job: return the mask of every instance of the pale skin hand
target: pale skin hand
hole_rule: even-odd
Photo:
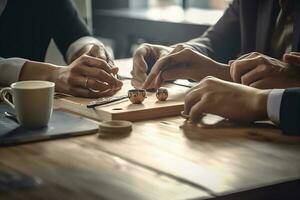
[[[249,54],[245,55],[238,59],[234,61],[229,62],[230,66],[230,73],[233,80],[235,82],[254,87],[262,89],[278,88],[282,88],[295,87],[300,86],[300,73],[293,70],[296,68],[289,64],[293,62],[298,62],[300,65],[299,59],[297,59],[300,55],[292,55],[288,54],[284,55],[283,61],[278,60],[259,53],[254,52]]]
[[[263,120],[267,119],[267,100],[270,90],[261,90],[235,83],[224,81],[214,77],[206,77],[186,95],[184,109],[184,114],[189,115],[191,122],[196,123],[200,120],[204,113],[209,113],[214,114],[230,119],[238,121],[249,122],[257,120]]]
[[[88,56],[99,58],[105,60],[112,68],[115,67],[115,64],[113,60],[113,56],[107,51],[103,44],[97,44],[99,45],[93,44],[88,44],[83,47],[77,52],[74,55],[71,59],[70,62],[71,63],[75,60],[81,56],[85,54],[90,55]]]
[[[162,85],[164,81],[170,80],[183,79],[190,79],[195,81],[199,81],[203,78],[209,75],[213,75],[219,78],[226,80],[231,80],[229,72],[229,66],[224,64],[219,63],[189,48],[187,48],[179,44],[173,51],[166,56],[163,57],[156,62],[144,83],[142,87],[146,89],[153,88],[158,88]]]
[[[131,72],[132,76],[132,80],[131,82],[133,86],[137,88],[141,88],[143,84],[147,77],[148,72],[151,68],[157,61],[159,59],[169,54],[173,49],[173,48],[168,47],[160,45],[147,44],[143,44],[134,52],[133,59],[133,68]]]
[[[117,74],[118,70],[117,68],[111,68],[106,61],[98,58],[92,57],[88,55],[82,55],[74,61],[68,66],[61,67],[49,64],[30,61],[26,62],[22,69],[19,80],[46,80],[54,82],[56,91],[76,96],[93,98],[97,98],[105,96],[111,96],[122,87],[122,82],[115,78],[112,74]]]

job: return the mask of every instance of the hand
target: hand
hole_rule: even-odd
[[[117,68],[111,68],[105,60],[104,60],[86,55],[82,55],[82,56],[75,60],[70,65],[65,67],[57,68],[53,72],[51,76],[51,81],[55,82],[56,86],[56,91],[69,94],[76,96],[92,98],[97,98],[105,96],[111,96],[122,87],[122,82],[115,78],[113,75],[117,74],[118,70]]]
[[[259,53],[254,52],[243,56],[237,60],[230,62],[230,73],[232,78],[235,82],[244,84],[249,86],[263,89],[274,88],[282,88],[295,87],[300,85],[300,78],[293,77],[292,68],[289,63],[278,60]]]
[[[186,95],[184,109],[184,114],[189,115],[192,122],[197,123],[202,116],[203,113],[209,113],[218,115],[227,118],[239,121],[245,121],[249,122],[257,120],[262,120],[267,119],[267,99],[269,91],[267,90],[261,90],[238,84],[221,80],[213,77],[206,77]]]
[[[173,48],[168,47],[159,45],[146,44],[142,44],[134,53],[133,60],[133,68],[131,72],[132,76],[133,77],[131,82],[133,86],[137,88],[141,88],[143,84],[147,77],[147,74],[151,69],[157,60],[165,56],[170,52],[171,52]]]
[[[295,68],[298,67],[299,69],[300,65],[300,52],[289,52],[291,53],[284,54],[283,59],[283,61],[289,64],[294,66]],[[298,71],[299,73],[299,70]]]
[[[226,79],[230,79],[229,73],[229,69],[228,65],[224,65],[215,61],[204,55],[182,45],[178,45],[170,54],[160,59],[156,62],[143,85],[143,88],[149,89],[150,88],[157,88],[161,86],[163,82],[168,80],[185,79],[190,79],[195,81],[199,81],[208,75],[214,75]]]
[[[103,44],[88,44],[83,47],[72,57],[71,62],[72,62],[76,59],[80,57],[80,56],[85,54],[90,56],[93,57],[102,59],[106,61],[112,68],[115,67],[115,64],[113,60],[113,57],[104,46]]]

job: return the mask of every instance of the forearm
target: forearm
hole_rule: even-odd
[[[27,61],[23,66],[20,73],[19,79],[20,81],[31,80],[38,80],[53,81],[52,75],[59,67],[48,63],[44,63],[32,61]]]

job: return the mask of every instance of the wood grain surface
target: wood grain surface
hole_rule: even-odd
[[[74,139],[40,143],[0,149],[0,170],[4,168],[8,168],[15,171],[14,173],[23,173],[31,176],[40,178],[43,184],[37,188],[0,192],[0,199],[187,199],[196,198],[205,199],[211,196],[199,188],[188,185],[157,172],[149,170],[131,163],[117,156],[111,155],[103,152],[94,146],[84,145],[74,141],[83,139],[82,137]],[[94,135],[88,138],[100,141]]]
[[[95,135],[76,137],[67,139],[36,143],[12,147],[0,148],[0,172],[12,171],[39,178],[44,182],[41,186],[29,189],[6,191],[0,191],[0,199],[161,199],[213,199],[217,200],[238,199],[299,199],[300,193],[298,189],[300,185],[300,137],[290,137],[285,135],[275,126],[267,122],[263,122],[251,124],[238,124],[213,115],[207,115],[198,125],[192,125],[188,123],[180,116],[169,117],[133,122],[133,131],[129,134],[118,133],[109,136]],[[123,65],[129,68],[129,60],[124,60]]]
[[[95,99],[80,98],[76,97],[67,97],[61,98],[56,101],[56,107],[82,115],[92,119],[100,121],[107,120],[121,120],[138,121],[158,118],[170,116],[175,116],[180,114],[183,109],[184,101],[184,97],[189,88],[181,86],[171,84],[167,84],[163,86],[168,89],[169,93],[169,98],[165,101],[158,101],[155,93],[151,92],[147,92],[147,97],[142,104],[133,104],[127,99],[105,105],[99,106],[95,108],[87,108],[86,105]],[[124,84],[122,88],[115,96],[127,95],[128,90],[132,89],[132,87],[129,80],[124,80],[123,82]]]

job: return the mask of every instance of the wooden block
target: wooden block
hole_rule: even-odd
[[[68,97],[57,99],[55,103],[56,107],[76,113],[80,115],[85,116],[92,119],[100,121],[107,120],[121,120],[136,121],[159,118],[161,117],[174,116],[179,115],[183,109],[184,101],[184,97],[186,93],[189,89],[185,87],[180,86],[171,84],[166,84],[163,88],[167,88],[169,92],[169,98],[165,101],[158,101],[155,93],[147,92],[147,97],[142,104],[133,104],[127,99],[94,108],[87,108],[86,106],[89,102],[95,99],[80,98],[74,97]],[[126,95],[129,89],[132,89],[132,87],[129,80],[125,80],[123,87],[115,96]]]

